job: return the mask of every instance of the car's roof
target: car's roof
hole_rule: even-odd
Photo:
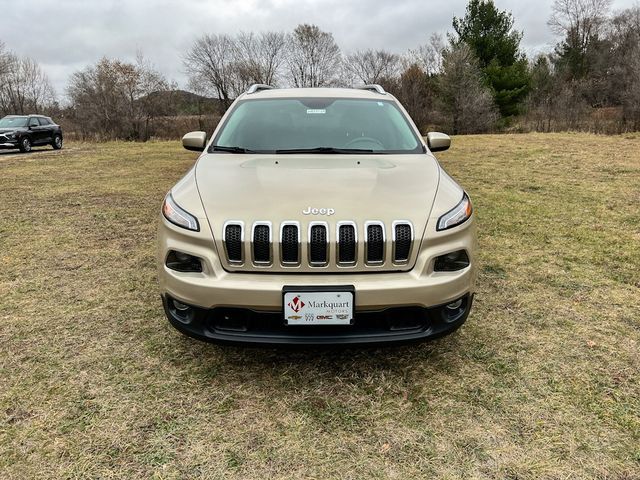
[[[36,117],[49,118],[44,115],[38,114],[25,114],[23,115],[7,115],[3,118],[11,118],[30,117]]]
[[[378,93],[374,91],[361,89],[343,88],[275,88],[271,89],[259,90],[254,93],[248,94],[246,93],[242,95],[242,99],[275,98],[316,98],[320,97],[339,98],[387,99],[394,99],[393,95]]]

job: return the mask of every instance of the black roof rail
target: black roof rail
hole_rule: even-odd
[[[246,92],[247,94],[251,94],[255,93],[259,91],[266,90],[274,89],[274,87],[269,85],[263,84],[254,84],[250,86]]]
[[[387,93],[381,85],[377,84],[368,84],[363,86],[357,87],[359,89],[366,90],[374,92],[381,94],[385,94]]]

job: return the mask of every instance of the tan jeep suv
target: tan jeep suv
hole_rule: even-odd
[[[318,88],[280,89],[255,84],[233,103],[207,143],[205,132],[192,132],[183,137],[184,148],[203,152],[192,169],[173,187],[164,200],[159,228],[158,255],[161,293],[167,318],[180,331],[198,339],[222,342],[301,344],[352,344],[398,342],[436,337],[452,332],[467,320],[474,293],[476,232],[470,199],[461,187],[442,169],[431,152],[448,149],[450,137],[439,133],[427,134],[426,143],[400,103],[376,84],[357,89]]]

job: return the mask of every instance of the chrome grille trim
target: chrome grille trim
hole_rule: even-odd
[[[300,222],[296,221],[285,221],[281,223],[279,233],[279,242],[280,246],[279,250],[280,254],[280,261],[281,265],[290,267],[295,266],[299,266],[301,263],[301,244],[302,246],[301,237],[301,231]],[[298,260],[295,262],[284,261],[283,256],[283,234],[285,226],[295,226],[297,229],[297,256]]]
[[[392,260],[395,265],[406,265],[411,257],[413,246],[415,239],[413,224],[409,221],[405,220],[397,220],[392,223]],[[397,227],[402,225],[407,225],[410,230],[410,238],[409,249],[406,258],[398,260],[396,257],[396,243]]]
[[[262,267],[267,267],[272,265],[273,259],[273,234],[272,223],[269,221],[257,221],[253,223],[251,233],[251,251],[252,261],[254,265]],[[255,231],[257,226],[264,226],[268,227],[269,237],[268,241],[269,255],[269,260],[267,261],[256,260],[255,255],[255,250],[256,246],[254,244],[255,235]]]
[[[343,220],[333,222],[285,220],[274,224],[266,220],[257,220],[252,223],[239,220],[229,220],[224,223],[219,247],[224,265],[232,270],[286,272],[298,271],[310,273],[327,269],[334,271],[355,272],[405,270],[414,263],[418,247],[414,225],[408,220],[395,220],[388,223],[378,220],[357,221]],[[312,231],[314,237],[325,242],[312,241]],[[323,231],[316,231],[315,227],[321,227]],[[347,248],[341,255],[341,248]],[[369,233],[372,226],[377,228]]]
[[[244,252],[245,240],[244,235],[245,231],[244,226],[244,222],[242,221],[231,220],[226,222],[223,224],[222,233],[223,244],[224,246],[226,258],[230,265],[239,266],[244,265]],[[241,230],[240,241],[240,260],[231,260],[229,254],[227,247],[227,226],[239,226]]]
[[[357,265],[358,253],[358,231],[356,223],[352,221],[339,221],[336,225],[336,265],[343,267],[352,267]],[[340,250],[341,246],[340,235],[340,231],[342,226],[349,226],[353,227],[355,247],[354,248],[354,257],[353,261],[349,262],[340,262]]]
[[[329,261],[329,237],[329,226],[327,222],[321,221],[314,221],[309,223],[308,230],[307,243],[308,261],[310,266],[315,267],[323,267],[328,265]],[[315,226],[320,226],[324,227],[325,231],[325,245],[326,243],[325,262],[316,262],[312,261],[311,256],[311,250],[312,246],[311,242],[312,236],[312,228]]]
[[[371,266],[376,266],[383,265],[385,261],[386,245],[386,237],[385,226],[382,221],[366,221],[364,227],[365,253],[364,260],[365,264]],[[380,226],[382,230],[382,254],[381,259],[377,260],[369,261],[368,258],[370,245],[369,234],[369,226]]]

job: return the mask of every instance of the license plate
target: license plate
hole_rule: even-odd
[[[291,289],[284,288],[284,311],[285,323],[289,325],[348,325],[352,323],[354,307],[354,293],[352,289],[330,290],[307,289],[291,287]]]

